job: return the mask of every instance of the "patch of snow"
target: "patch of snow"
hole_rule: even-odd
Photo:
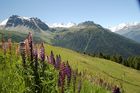
[[[0,25],[3,25],[1,26],[5,25],[6,25],[6,24],[8,20],[9,19],[6,19],[0,23]]]
[[[24,19],[30,21],[30,18],[28,17],[23,17],[19,16],[18,18]]]

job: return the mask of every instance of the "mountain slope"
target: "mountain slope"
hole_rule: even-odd
[[[139,93],[140,91],[140,75],[140,71],[135,70],[124,66],[111,61],[94,57],[92,57],[75,52],[68,49],[47,45],[45,46],[47,54],[50,54],[50,52],[52,49],[55,54],[60,54],[64,62],[68,60],[70,64],[73,68],[77,68],[81,71],[87,71],[86,74],[94,75],[93,76],[93,77],[98,76],[103,78],[104,79],[109,81],[110,82],[117,83],[117,84],[121,82],[125,91],[125,93]]]
[[[12,41],[16,42],[20,42],[24,40],[27,36],[29,32],[19,31],[12,31],[4,30],[0,30],[0,41],[2,37],[3,34],[4,39],[7,40],[9,39],[7,38],[11,38],[12,40]],[[47,33],[42,31],[40,33],[31,31],[31,32],[33,35],[34,39],[33,39],[35,43],[40,42],[44,42],[52,44],[51,43],[52,38],[53,40],[52,33],[47,31]]]
[[[136,23],[138,24],[133,24],[129,25],[131,24],[127,25],[126,25],[120,29],[116,29],[115,32],[116,33],[131,39],[135,41],[140,43],[140,23]]]
[[[99,53],[101,52],[108,55],[113,55],[118,54],[123,56],[126,57],[134,55],[139,55],[140,53],[140,51],[136,51],[139,50],[140,50],[140,44],[137,43],[131,40],[119,35],[112,32],[108,30],[103,28],[99,25],[92,23],[94,24],[89,23],[88,25],[84,23],[84,24],[81,25],[81,24],[75,27],[69,28],[68,31],[60,32],[59,31],[55,37],[54,36],[55,40],[54,39],[53,44],[59,46],[64,47],[78,51],[83,52],[94,54],[95,53]]]

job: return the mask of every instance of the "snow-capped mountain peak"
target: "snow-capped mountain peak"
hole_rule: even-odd
[[[113,32],[115,32],[124,28],[127,28],[131,26],[135,26],[139,24],[138,22],[133,22],[131,23],[122,23],[112,27],[109,27],[109,29]]]
[[[19,16],[18,18],[25,20],[26,20],[30,21],[30,17],[25,17]]]
[[[20,19],[22,20],[26,20],[30,21],[30,17],[25,17],[14,15],[9,18],[11,18],[15,16]],[[2,26],[6,25],[9,19],[8,17],[7,19],[6,19],[0,23],[1,27]]]
[[[13,15],[9,17],[9,18],[5,20],[1,23],[0,22],[0,26],[6,29],[11,29],[12,27],[12,30],[17,30],[17,28],[26,28],[31,30],[44,31],[48,30],[49,29],[48,25],[43,22],[39,19],[35,17],[30,17],[32,18],[28,17],[24,17],[16,15]]]

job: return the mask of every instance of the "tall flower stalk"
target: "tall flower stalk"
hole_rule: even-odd
[[[60,68],[61,60],[59,56],[57,55],[56,55],[55,68],[58,69]]]
[[[41,43],[40,50],[40,56],[41,62],[44,62],[45,60],[45,50],[44,45],[45,44]]]
[[[34,50],[33,55],[34,57],[35,69],[37,72],[38,66],[38,53],[37,46]]]
[[[55,67],[55,60],[54,55],[52,50],[50,56],[50,60],[51,64],[53,64]]]
[[[65,74],[65,63],[63,62],[62,64],[61,62],[59,75],[58,86],[62,87],[61,88],[61,93],[64,93],[64,89],[65,79],[66,72]]]
[[[42,76],[44,73],[46,65],[45,67],[45,61],[44,63],[45,59],[45,50],[44,45],[45,44],[41,43],[40,50],[40,57],[42,64]]]
[[[67,78],[67,86],[69,87],[71,80],[71,68],[68,62],[69,61],[67,61],[65,69],[66,74]]]
[[[30,55],[30,52],[29,43],[28,39],[26,39],[24,40],[25,44],[25,49],[26,55],[29,59]]]
[[[33,61],[33,46],[32,41],[33,43],[32,35],[29,31],[28,40],[30,53],[30,58],[32,64]]]

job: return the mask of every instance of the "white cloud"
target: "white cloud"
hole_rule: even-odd
[[[117,31],[124,28],[125,27],[134,26],[138,24],[138,22],[133,22],[131,23],[122,23],[115,26],[109,27],[107,28],[109,29],[113,32]]]
[[[48,25],[51,27],[63,27],[68,28],[73,26],[77,24],[73,23],[70,22],[66,24],[62,23],[55,23]]]

